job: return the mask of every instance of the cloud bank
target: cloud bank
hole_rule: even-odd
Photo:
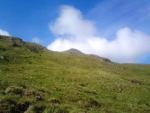
[[[80,10],[70,6],[62,6],[60,10],[60,14],[58,18],[52,23],[50,25],[50,29],[54,35],[56,39],[51,43],[49,44],[47,48],[51,50],[58,51],[62,51],[67,50],[71,48],[75,48],[85,53],[90,54],[95,54],[104,57],[106,57],[118,62],[136,62],[136,58],[140,56],[149,52],[150,52],[150,36],[147,35],[137,30],[130,29],[129,27],[125,27],[120,29],[116,32],[116,36],[111,41],[106,38],[107,37],[102,37],[98,35],[98,30],[95,26],[93,22],[85,19],[80,11]]]
[[[9,36],[10,36],[9,32],[6,31],[2,29],[0,29],[0,35]]]

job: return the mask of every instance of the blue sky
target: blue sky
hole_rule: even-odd
[[[57,44],[54,42],[58,42],[59,37],[56,35],[60,35],[57,29],[57,33],[50,29],[51,23],[52,23],[53,30],[57,26],[56,22],[59,17],[61,18],[60,13],[60,7],[64,5],[71,7],[64,10],[66,11],[70,10],[74,10],[76,15],[81,15],[77,14],[79,9],[79,11],[84,19],[81,19],[84,25],[91,26],[88,24],[86,24],[87,20],[91,22],[95,29],[96,27],[96,33],[92,31],[92,36],[96,34],[96,36],[101,37],[105,37],[106,40],[110,41],[115,39],[117,32],[121,32],[124,27],[129,28],[124,30],[128,31],[132,30],[135,34],[131,36],[136,36],[134,30],[137,30],[149,38],[150,34],[150,0],[92,0],[36,0],[0,0],[0,29],[4,30],[10,33],[11,35],[23,38],[26,41],[32,41],[38,39],[42,45],[46,46],[50,45],[50,49],[51,48],[58,50],[58,46],[52,46],[49,44]],[[119,54],[127,54],[129,55],[119,56],[111,54],[109,54],[110,50],[107,50],[107,52],[102,52],[105,54],[101,54],[101,52],[98,52],[92,48],[92,50],[88,51],[83,47],[81,48],[76,48],[82,50],[86,53],[96,53],[103,56],[109,57],[117,61],[120,57],[120,59],[128,59],[132,57],[129,61],[134,60],[133,62],[138,63],[150,63],[150,51],[144,52],[137,52],[138,56],[133,56],[128,52]],[[78,34],[73,35],[73,36],[78,37]],[[90,49],[88,44],[86,47],[88,49]],[[72,35],[72,32],[68,34],[72,36]],[[66,44],[61,42],[61,45]],[[72,46],[74,47],[79,46],[78,45]],[[64,26],[63,30],[67,26]],[[72,47],[71,45],[67,47]],[[148,48],[149,46],[144,47]],[[126,62],[127,60],[122,61]],[[127,56],[128,58],[124,58]],[[59,46],[62,48],[64,47]],[[137,50],[137,48],[134,49]],[[102,46],[97,46],[100,47]]]
[[[34,37],[38,37],[42,39],[44,45],[47,45],[53,38],[48,27],[48,23],[54,20],[54,19],[58,14],[58,10],[61,5],[71,5],[81,9],[84,13],[88,12],[88,9],[91,9],[96,4],[98,0],[96,2],[92,0],[89,0],[89,2],[81,2],[81,0],[0,0],[0,28],[4,29],[4,30],[8,31],[13,35],[20,37],[27,41],[32,41],[30,40]]]

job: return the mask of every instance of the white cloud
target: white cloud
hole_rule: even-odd
[[[10,36],[9,32],[8,32],[4,30],[0,29],[0,35],[9,36]]]
[[[33,37],[31,41],[34,43],[41,44],[42,42],[38,37],[34,37],[34,39]]]
[[[89,54],[95,54],[101,56],[110,58],[115,61],[122,62],[135,62],[137,57],[142,55],[143,54],[150,52],[150,36],[147,35],[139,31],[130,29],[131,28],[126,27],[122,28],[117,31],[116,36],[113,40],[110,41],[106,39],[108,38],[102,37],[97,35],[97,31],[98,31],[92,22],[83,18],[81,12],[73,7],[67,6],[62,6],[61,9],[60,15],[55,21],[55,22],[50,24],[50,28],[56,37],[56,38],[53,42],[49,44],[47,48],[51,50],[57,51],[61,51],[66,50],[71,48],[75,48]]]

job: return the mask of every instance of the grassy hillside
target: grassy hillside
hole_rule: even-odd
[[[0,36],[0,113],[150,113],[150,65],[126,64],[120,64],[114,63],[108,60],[103,58],[90,55],[86,55],[74,50],[70,52],[57,52],[49,51],[43,47],[39,45],[31,43],[27,43],[21,40],[22,39]]]

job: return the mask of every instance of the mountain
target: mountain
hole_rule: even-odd
[[[80,51],[76,49],[72,48],[73,49],[70,49],[66,51],[63,52],[66,53],[74,55],[85,55],[98,59],[96,60],[100,60],[106,62],[112,62],[110,59],[102,57],[92,54],[85,54]]]
[[[81,52],[75,49],[67,50],[69,51],[59,52],[49,51],[44,47],[40,45],[34,43],[24,42],[22,39],[14,37],[0,36],[0,113],[150,113],[150,65],[138,64],[119,64],[111,61],[111,60],[94,55],[88,55]]]
[[[66,51],[64,51],[65,53],[74,54],[80,54],[78,55],[85,54],[80,51],[76,49],[72,48],[73,49],[70,49]]]

